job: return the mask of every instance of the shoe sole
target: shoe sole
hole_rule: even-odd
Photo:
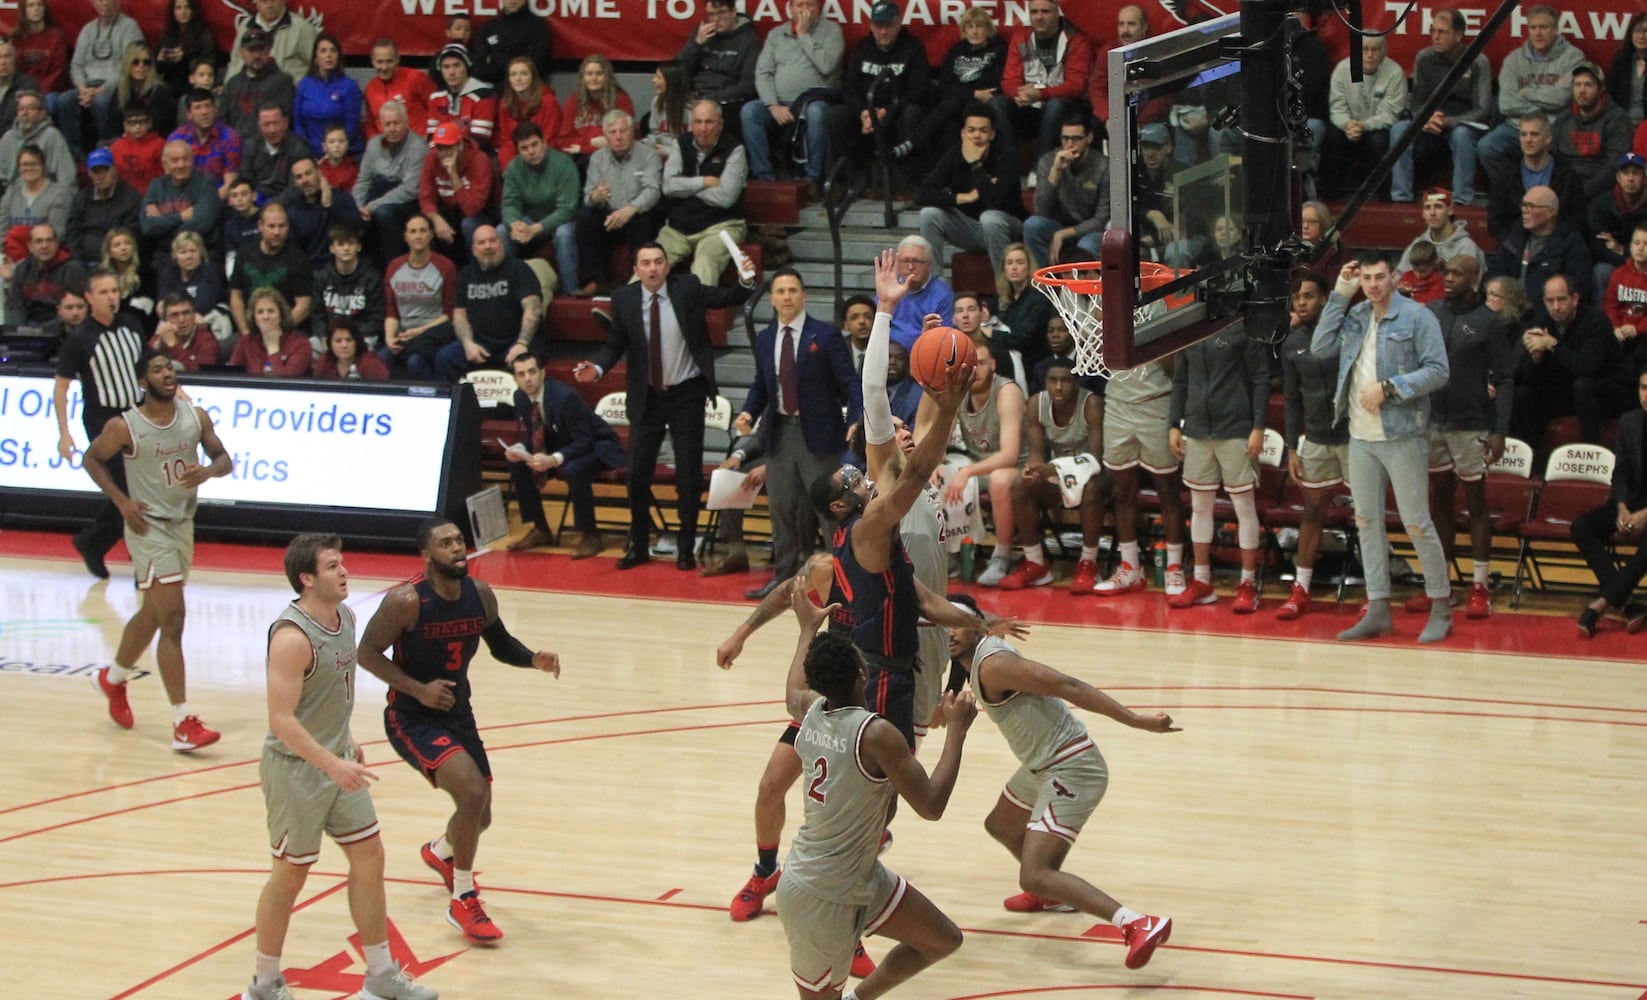
[[[445,915],[446,922],[460,931],[464,938],[474,944],[481,945],[491,945],[502,939],[503,935],[500,931],[494,937],[479,937],[466,930],[451,914],[449,908]]]
[[[1104,597],[1119,596],[1144,591],[1148,585],[1141,580],[1134,584],[1106,590],[1095,586],[1091,592],[1096,596]]]
[[[1301,618],[1305,612],[1295,607],[1283,606],[1277,613],[1277,620],[1284,621],[1292,621]]]
[[[1233,613],[1240,615],[1249,615],[1257,613],[1259,606],[1256,602],[1252,606],[1239,605],[1233,607]]]
[[[178,740],[174,738],[171,743],[171,749],[176,752],[185,753],[192,752],[216,744],[221,738],[220,734],[208,740],[193,744]]]
[[[1050,573],[1044,577],[1021,584],[1007,585],[1005,581],[998,585],[998,589],[1006,591],[1015,591],[1029,589],[1051,585],[1053,578]]]
[[[1156,948],[1170,940],[1172,929],[1172,922],[1169,917],[1162,921],[1159,931],[1147,940],[1137,955],[1129,954],[1125,962],[1126,968],[1134,970],[1139,969],[1148,964]]]

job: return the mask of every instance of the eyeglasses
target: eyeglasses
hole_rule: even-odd
[[[905,266],[926,266],[930,264],[929,260],[924,258],[900,257],[895,260],[897,264]]]
[[[152,59],[145,57],[140,57],[133,59],[132,64],[134,66],[147,66],[152,65]]]
[[[1487,290],[1485,297],[1488,299],[1503,299],[1504,297],[1503,293],[1495,290]]]
[[[1554,210],[1557,206],[1547,204],[1537,203],[1526,201],[1521,201],[1521,209],[1531,209]]]
[[[1085,141],[1088,137],[1085,133],[1076,135],[1060,135],[1060,143],[1069,144]]]

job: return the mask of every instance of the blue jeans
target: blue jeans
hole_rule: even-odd
[[[59,130],[77,159],[81,158],[87,150],[82,141],[81,110],[77,90],[71,89],[46,96],[47,112],[55,121]],[[93,145],[96,145],[97,131],[101,129],[114,93],[112,82],[93,99],[90,109],[93,129]]]
[[[1056,231],[1066,227],[1055,219],[1046,216],[1032,215],[1023,224],[1023,237],[1035,267],[1044,267],[1056,262],[1049,260],[1051,240]],[[1099,230],[1080,239],[1077,244],[1080,248],[1093,254],[1100,253],[1103,231]]]
[[[1418,163],[1429,163],[1450,151],[1453,166],[1451,186],[1454,203],[1466,206],[1472,204],[1475,198],[1474,183],[1477,164],[1475,140],[1479,133],[1468,125],[1454,125],[1441,136],[1422,131],[1412,145],[1406,149],[1392,170],[1391,179],[1391,198],[1397,202],[1415,201],[1415,176]],[[1391,143],[1398,142],[1416,123],[1409,119],[1396,122],[1391,128]]]
[[[1475,154],[1478,161],[1486,167],[1490,175],[1520,158],[1521,154],[1519,143],[1519,123],[1504,121],[1495,126],[1482,137],[1476,145]]]
[[[943,261],[946,240],[967,251],[985,251],[989,257],[992,270],[999,271],[1006,247],[1020,238],[1023,224],[1014,216],[994,209],[983,210],[979,219],[974,219],[955,208],[928,207],[920,209],[920,233],[931,246],[934,260]]]
[[[764,103],[758,99],[744,103],[740,113],[743,139],[751,179],[772,180],[776,178],[771,151],[771,131],[777,126],[770,111]],[[805,119],[807,134],[808,158],[805,168],[808,179],[821,183],[826,159],[827,136],[825,104],[815,104]],[[789,103],[780,102],[781,106],[793,109]]]
[[[553,236],[555,265],[563,289],[570,294],[580,288],[579,259],[577,236],[577,224],[575,219],[562,224],[555,229]],[[580,206],[578,212],[584,211],[584,206]]]
[[[1003,93],[993,97],[989,103],[999,134],[999,139],[1008,149],[1015,148],[1018,131],[1032,125],[1037,129],[1037,150],[1039,154],[1058,149],[1060,145],[1059,136],[1063,120],[1072,111],[1085,108],[1085,102],[1067,98],[1056,98],[1044,101],[1042,108],[1020,107],[1012,97]]]
[[[1367,441],[1352,437],[1349,449],[1348,475],[1359,533],[1367,599],[1388,600],[1391,594],[1388,541],[1385,525],[1386,484],[1391,486],[1402,521],[1418,555],[1428,597],[1445,601],[1450,593],[1449,573],[1439,536],[1430,516],[1428,492],[1428,438],[1422,433],[1392,440]]]

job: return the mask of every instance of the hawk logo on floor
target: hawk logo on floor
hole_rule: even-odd
[[[1076,795],[1071,791],[1060,781],[1053,779],[1052,784],[1053,790],[1058,797],[1071,799],[1075,799]]]

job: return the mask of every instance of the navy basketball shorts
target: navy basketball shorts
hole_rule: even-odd
[[[903,734],[912,752],[916,745],[914,712],[915,694],[915,657],[891,658],[865,653],[866,666],[865,704],[868,709],[886,718]]]
[[[386,732],[390,743],[402,759],[425,776],[432,786],[436,784],[435,774],[440,766],[459,752],[467,752],[483,776],[489,782],[492,776],[486,751],[472,717],[453,719],[386,708],[384,715]]]

